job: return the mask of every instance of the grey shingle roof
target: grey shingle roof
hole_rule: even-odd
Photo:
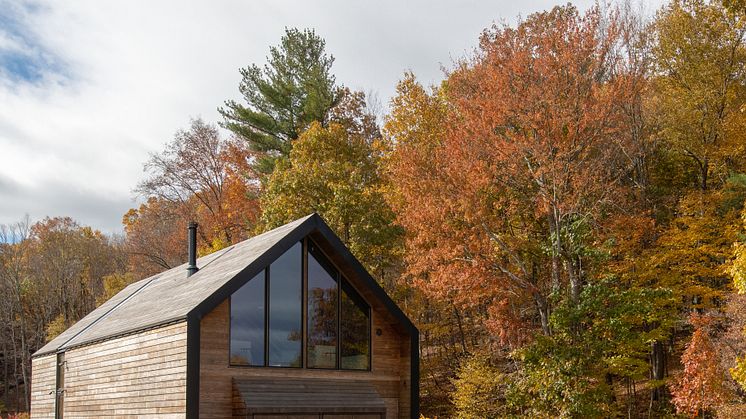
[[[167,323],[186,319],[188,313],[225,284],[248,265],[264,254],[274,245],[316,214],[312,214],[199,259],[197,265],[201,269],[196,273],[187,279],[185,264],[131,284],[36,352],[34,356],[46,354]]]

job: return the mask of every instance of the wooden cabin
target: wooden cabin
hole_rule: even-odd
[[[313,214],[201,258],[195,259],[196,225],[190,227],[190,263],[133,283],[36,352],[32,359],[31,418],[96,418],[105,417],[242,418],[365,419],[418,418],[419,410],[418,331],[319,216]]]

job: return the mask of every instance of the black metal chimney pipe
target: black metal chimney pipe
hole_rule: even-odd
[[[188,258],[187,277],[189,277],[198,271],[199,269],[196,265],[196,235],[197,231],[198,223],[193,221],[189,223],[188,230]]]

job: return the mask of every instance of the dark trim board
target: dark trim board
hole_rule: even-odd
[[[186,394],[186,419],[199,419],[199,413],[200,374],[200,346],[201,316],[189,315],[187,322],[187,349]]]
[[[267,267],[291,247],[311,234],[320,236],[337,256],[353,271],[359,280],[363,283],[394,317],[408,333],[410,337],[411,362],[410,377],[411,417],[415,419],[419,418],[419,333],[416,327],[348,249],[319,215],[315,213],[281,239],[212,294],[191,310],[187,316],[187,374],[186,393],[187,419],[197,419],[199,414],[200,333],[201,319],[229,297],[242,286]]]
[[[419,398],[420,394],[420,375],[419,366],[420,362],[419,355],[419,331],[415,328],[413,332],[410,336],[410,347],[411,353],[410,358],[410,396],[411,410],[413,419],[418,419],[420,416]]]

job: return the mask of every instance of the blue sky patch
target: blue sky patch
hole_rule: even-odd
[[[42,11],[38,6],[27,3],[19,5],[0,0],[0,7],[3,11],[0,15],[0,78],[5,78],[13,82],[21,82],[34,83],[42,81],[48,74],[62,74],[62,68],[57,57],[45,48],[29,25],[29,16]]]

